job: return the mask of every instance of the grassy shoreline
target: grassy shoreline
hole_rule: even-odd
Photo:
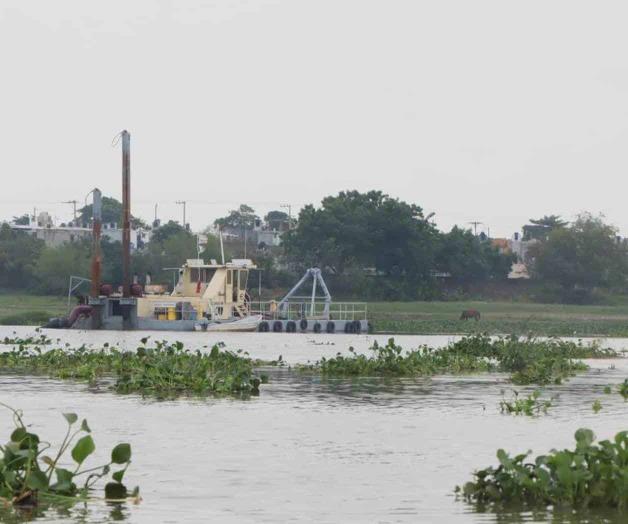
[[[537,336],[616,337],[628,337],[628,305],[604,306],[591,305],[583,306],[572,305],[499,302],[461,301],[457,302],[378,302],[369,304],[369,317],[374,333],[383,334],[464,335],[477,333],[530,335]],[[481,320],[477,322],[472,320],[464,321],[459,320],[462,309],[477,309],[481,314]]]
[[[463,335],[478,333],[544,336],[605,337],[628,337],[628,303],[615,305],[573,305],[502,302],[459,301],[455,302],[373,302],[368,304],[368,317],[374,332],[378,334]],[[51,317],[65,315],[67,311],[67,297],[8,294],[0,294],[0,325],[41,325]],[[458,320],[463,309],[477,309],[482,314],[479,322]]]

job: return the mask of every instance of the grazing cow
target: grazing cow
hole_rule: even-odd
[[[466,309],[468,310],[463,310],[461,316],[460,315],[460,320],[465,320],[474,319],[475,321],[479,321],[481,317],[480,313],[478,310],[474,309]]]

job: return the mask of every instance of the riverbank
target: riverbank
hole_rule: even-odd
[[[454,302],[374,302],[368,304],[369,318],[374,333],[380,334],[459,335],[476,333],[582,337],[628,337],[628,304],[610,305],[572,305],[507,302],[458,301]],[[5,294],[0,296],[0,325],[41,325],[51,317],[65,315],[67,311],[67,297]],[[477,309],[481,315],[481,321],[460,321],[460,312],[465,309]]]
[[[505,302],[460,301],[462,302],[383,302],[369,303],[369,318],[374,333],[407,334],[469,334],[473,333],[508,334],[543,336],[595,337],[605,336],[614,337],[628,337],[628,305],[616,305],[612,306],[545,304]],[[480,321],[468,320],[460,320],[460,313],[466,309],[477,309],[481,315]]]
[[[48,321],[50,317],[57,317],[67,314],[67,297],[18,294],[0,293],[0,325],[41,325]]]

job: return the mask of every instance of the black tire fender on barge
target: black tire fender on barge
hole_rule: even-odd
[[[300,320],[299,325],[300,329],[305,332],[306,331],[308,327],[308,323],[307,319],[304,318]]]
[[[296,331],[296,322],[291,320],[287,322],[286,327],[286,332],[289,333],[295,333]]]
[[[316,322],[313,327],[313,332],[316,333],[320,333],[321,331],[321,324],[318,322]]]
[[[335,325],[334,321],[328,321],[326,327],[326,332],[330,334],[336,333],[335,332]]]
[[[281,321],[277,320],[273,323],[273,332],[274,332],[278,333],[283,331],[283,325]]]
[[[258,332],[268,332],[269,330],[269,323],[266,321],[262,321],[258,326]]]

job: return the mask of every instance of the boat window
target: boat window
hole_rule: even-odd
[[[248,275],[248,271],[241,270],[240,272],[239,270],[239,286],[240,290],[245,290],[247,286]]]
[[[227,271],[227,285],[231,285],[232,283],[232,271]]]
[[[199,268],[190,268],[190,282],[195,283],[199,281],[206,283],[210,281],[215,273],[215,269]]]

